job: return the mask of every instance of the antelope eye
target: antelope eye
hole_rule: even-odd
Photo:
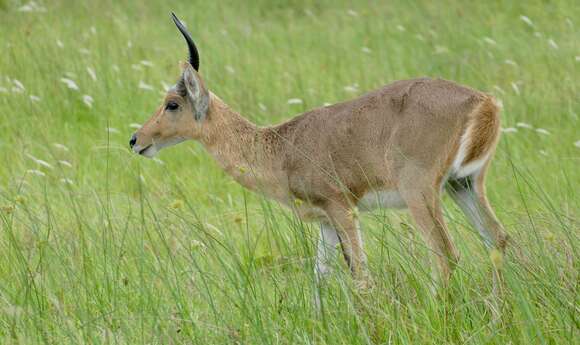
[[[177,109],[178,109],[179,105],[175,102],[168,102],[166,106],[166,110],[173,111]]]

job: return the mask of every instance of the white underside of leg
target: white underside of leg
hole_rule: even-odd
[[[486,226],[481,209],[478,202],[478,198],[475,190],[464,190],[455,192],[452,196],[464,213],[467,218],[478,231],[483,240],[486,247],[490,248],[493,243],[492,235]]]
[[[320,226],[320,233],[318,241],[316,259],[314,271],[316,283],[314,290],[314,304],[318,310],[321,306],[320,284],[332,271],[335,263],[335,259],[337,250],[337,246],[340,241],[336,229],[327,222],[322,222]]]
[[[320,234],[317,247],[317,253],[315,267],[315,272],[318,278],[324,277],[330,273],[334,264],[337,248],[336,248],[339,242],[339,237],[334,227],[324,221],[320,227]]]

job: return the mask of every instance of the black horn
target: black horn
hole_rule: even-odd
[[[171,14],[174,22],[177,27],[182,34],[186,41],[189,49],[189,62],[197,72],[199,68],[199,55],[196,46],[186,28],[185,27],[173,12]]]

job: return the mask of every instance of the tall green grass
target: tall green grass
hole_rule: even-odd
[[[444,2],[250,1],[191,2],[137,1],[45,1],[36,3],[46,11],[20,12],[20,1],[0,0],[0,344],[559,344],[576,343],[579,335],[579,169],[580,8],[573,1],[479,2]],[[406,212],[380,211],[363,217],[364,235],[376,287],[367,295],[356,294],[343,263],[337,261],[338,271],[321,289],[324,304],[318,314],[312,304],[314,281],[312,266],[317,226],[302,223],[282,207],[242,189],[225,175],[197,143],[186,143],[162,152],[156,160],[146,160],[129,152],[130,124],[144,122],[161,100],[162,83],[172,84],[179,75],[178,61],[186,59],[186,46],[168,17],[172,9],[186,21],[201,51],[201,72],[211,90],[259,125],[278,122],[310,108],[351,98],[395,80],[426,75],[451,79],[491,93],[503,101],[502,127],[513,128],[504,132],[488,181],[490,199],[513,240],[504,261],[505,294],[500,299],[493,294],[490,256],[456,207],[446,198],[445,216],[463,258],[447,291],[434,296],[429,292],[428,253]],[[69,89],[61,78],[73,79],[79,90]],[[303,104],[287,104],[290,98],[300,98]]]

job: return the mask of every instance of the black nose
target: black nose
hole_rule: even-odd
[[[133,148],[134,144],[135,145],[137,138],[136,134],[133,134],[129,142],[130,147]]]

